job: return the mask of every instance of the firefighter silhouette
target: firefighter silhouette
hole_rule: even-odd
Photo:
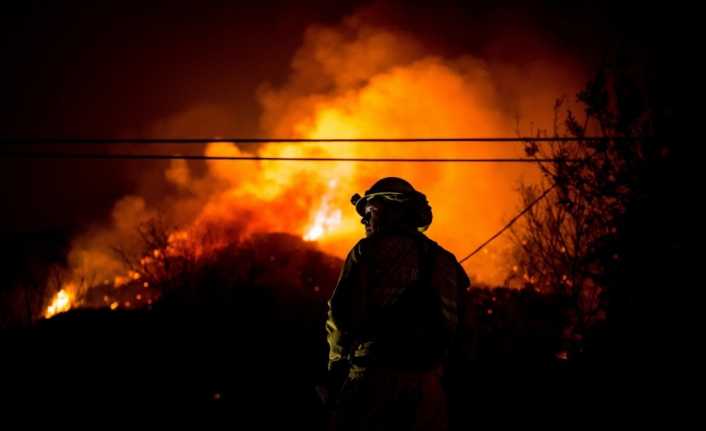
[[[448,352],[454,341],[459,319],[459,306],[464,289],[471,283],[454,256],[424,234],[432,221],[432,210],[425,196],[402,178],[388,177],[378,180],[362,197],[356,193],[351,200],[365,227],[366,237],[360,240],[348,254],[335,289],[330,299],[326,327],[329,355],[328,401],[331,409],[330,427],[337,430],[442,430],[448,427],[446,395],[440,382],[446,367]]]

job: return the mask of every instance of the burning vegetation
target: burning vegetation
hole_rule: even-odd
[[[349,201],[350,194],[363,191],[376,179],[385,176],[405,177],[428,196],[434,211],[434,222],[428,234],[460,257],[494,233],[517,210],[516,188],[520,180],[539,179],[539,171],[530,165],[452,164],[378,164],[329,162],[233,161],[208,160],[202,165],[177,159],[164,168],[165,185],[145,184],[146,196],[127,196],[116,203],[109,223],[92,227],[75,239],[68,257],[69,268],[60,281],[52,280],[43,316],[47,318],[77,306],[120,308],[148,306],[160,296],[159,287],[169,283],[175,269],[199,265],[225,249],[262,233],[284,232],[314,243],[317,248],[341,259],[363,232]],[[577,79],[568,68],[545,70],[528,86],[522,79],[531,69],[523,73],[469,56],[444,58],[434,54],[408,34],[368,25],[355,15],[336,27],[313,26],[305,33],[304,42],[292,60],[290,78],[281,85],[263,84],[257,93],[263,109],[260,125],[265,136],[293,138],[403,138],[416,137],[505,136],[517,127],[517,118],[531,118],[537,126],[552,116],[539,114],[538,106],[558,95],[572,90]],[[438,143],[268,143],[257,147],[221,142],[202,147],[206,156],[330,157],[524,157],[522,145]],[[510,243],[505,238],[492,244],[466,268],[474,282],[502,285],[512,265],[509,257]]]

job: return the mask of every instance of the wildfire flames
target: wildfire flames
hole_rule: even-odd
[[[337,181],[333,179],[329,181],[329,189],[324,196],[319,209],[316,213],[311,227],[307,229],[303,239],[307,241],[316,241],[326,234],[332,232],[341,224],[342,212],[340,208],[332,208],[331,203],[336,187]]]
[[[72,297],[65,289],[61,289],[55,296],[47,308],[44,314],[45,318],[49,318],[59,313],[65,312],[69,310],[72,306]]]
[[[160,280],[159,265],[172,256],[196,261],[257,232],[290,232],[341,258],[364,233],[349,199],[354,192],[363,193],[377,178],[400,175],[426,194],[434,210],[434,220],[428,235],[460,257],[494,233],[518,208],[515,189],[519,180],[537,179],[536,167],[523,165],[306,162],[208,160],[204,173],[181,159],[169,164],[164,174],[165,181],[179,192],[155,203],[142,196],[128,196],[116,203],[110,222],[75,239],[69,258],[71,274],[49,301],[44,316],[48,318],[77,306],[120,308],[149,304],[159,296],[149,284]],[[261,127],[265,136],[323,138],[507,136],[514,129],[518,112],[538,123],[551,117],[537,118],[537,112],[550,110],[553,98],[567,91],[560,76],[549,74],[524,86],[520,84],[531,71],[511,72],[468,56],[448,60],[429,53],[408,35],[366,26],[354,17],[338,28],[312,27],[292,62],[292,76],[281,86],[264,85],[257,93],[263,109]],[[521,145],[435,143],[274,143],[251,147],[222,142],[203,147],[205,156],[258,155],[268,157],[524,157]],[[473,279],[499,284],[510,270],[503,255],[507,243],[497,241],[466,268]],[[135,237],[139,227],[158,218],[173,226],[162,243],[141,254]],[[110,249],[123,246],[132,259],[118,259]],[[511,104],[507,94],[516,97]]]

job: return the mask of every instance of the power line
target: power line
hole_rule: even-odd
[[[148,154],[111,154],[87,153],[39,152],[0,152],[0,159],[15,160],[19,159],[40,160],[214,160],[237,161],[277,161],[300,162],[358,162],[399,163],[403,162],[416,163],[525,163],[556,162],[560,159],[544,158],[417,158],[397,157],[391,158],[381,157],[280,157],[258,156],[217,156],[195,155],[170,155]],[[562,159],[562,161],[578,161],[573,159]]]
[[[0,144],[21,144],[25,145],[40,144],[203,144],[227,142],[241,144],[289,143],[383,143],[395,143],[412,142],[425,143],[460,142],[505,142],[510,143],[533,142],[537,143],[554,142],[562,143],[580,141],[631,140],[643,139],[636,137],[603,137],[590,136],[586,137],[426,137],[404,138],[315,138],[311,139],[303,138],[251,138],[229,137],[177,138],[14,138],[8,137],[0,138]]]
[[[547,196],[551,190],[553,190],[556,186],[556,183],[544,190],[542,194],[535,199],[522,211],[512,219],[511,218],[510,222],[499,231],[458,262],[461,264],[482,250],[486,246],[498,237],[508,229],[520,218],[535,206],[539,202]]]

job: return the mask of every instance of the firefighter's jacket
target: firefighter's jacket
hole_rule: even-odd
[[[455,336],[459,320],[459,307],[464,290],[469,286],[469,279],[454,256],[422,233],[411,231],[377,233],[359,241],[348,254],[336,287],[329,301],[329,310],[326,326],[329,348],[329,371],[340,361],[347,361],[355,374],[375,365],[421,371],[438,368]]]

